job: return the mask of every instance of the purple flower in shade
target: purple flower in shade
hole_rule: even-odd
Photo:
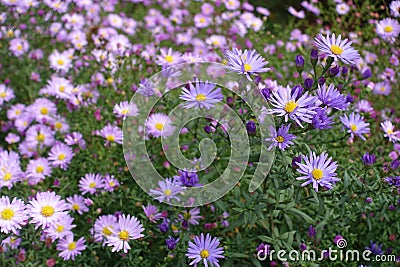
[[[367,152],[363,155],[362,160],[366,166],[372,166],[376,161],[376,156],[373,154],[369,154],[369,152]]]
[[[65,238],[60,240],[57,245],[57,250],[62,252],[58,254],[63,260],[75,260],[75,256],[79,255],[82,251],[86,249],[84,236],[83,238],[82,236],[79,240],[75,241],[73,235],[67,235]]]
[[[394,143],[400,141],[400,131],[396,131],[394,130],[394,126],[391,121],[385,121],[380,124],[383,131],[385,132],[384,137],[386,137],[390,139],[388,140]]]
[[[353,96],[349,93],[348,94],[346,97],[346,101],[349,103],[353,103],[354,101],[354,100]]]
[[[400,176],[391,176],[384,179],[384,180],[387,184],[400,188]]]
[[[300,173],[304,175],[295,179],[300,180],[307,180],[300,186],[307,186],[308,184],[312,184],[315,191],[318,192],[318,185],[322,186],[328,189],[332,189],[332,187],[337,181],[341,181],[336,176],[337,162],[332,161],[332,157],[328,158],[328,155],[324,152],[318,156],[313,152],[310,152],[309,157],[303,155],[303,159],[305,162],[305,164],[300,163],[298,164],[299,168],[296,170]]]
[[[388,96],[392,90],[390,83],[387,81],[382,81],[384,82],[379,82],[375,84],[374,85],[372,92],[373,93],[379,95],[383,95]]]
[[[54,167],[59,167],[64,170],[66,170],[68,166],[74,155],[72,149],[68,146],[62,143],[56,143],[51,149],[48,156],[48,159]]]
[[[166,115],[161,113],[157,113],[150,115],[146,121],[146,129],[150,135],[151,135],[156,138],[160,137],[162,136],[167,137],[173,134],[175,128],[176,127],[172,126],[172,122],[170,118]]]
[[[146,216],[150,221],[150,222],[154,223],[158,220],[162,218],[162,214],[160,213],[158,213],[158,208],[155,206],[149,204],[146,206],[142,206],[143,209]]]
[[[363,134],[367,134],[370,132],[369,123],[365,123],[363,117],[358,114],[353,112],[354,113],[351,113],[349,117],[345,113],[344,115],[340,117],[340,120],[348,130],[346,131],[351,134],[351,138],[354,138],[354,135],[358,135],[361,139],[365,141],[366,139],[363,135]]]
[[[333,240],[333,241],[336,246],[338,242],[344,238],[340,235],[336,235]]]
[[[316,236],[316,230],[311,224],[310,227],[308,229],[307,233],[308,237],[313,238]]]
[[[196,172],[192,172],[185,170],[178,170],[178,172],[179,176],[174,176],[174,180],[175,184],[187,186],[188,187],[197,186],[199,181],[199,178]]]
[[[106,242],[108,246],[113,246],[112,252],[124,250],[122,251],[126,254],[130,248],[128,241],[140,238],[145,236],[141,234],[144,230],[143,226],[138,219],[134,216],[122,214],[123,215],[119,216],[117,224],[116,223],[115,228],[111,229],[112,234],[108,236]]]
[[[207,233],[206,238],[202,232],[200,236],[196,236],[194,239],[194,243],[189,241],[188,245],[189,245],[187,254],[186,255],[188,258],[194,260],[189,264],[192,265],[197,266],[198,263],[201,262],[207,267],[210,263],[213,267],[214,265],[219,267],[219,262],[218,264],[220,258],[225,258],[223,255],[224,251],[222,247],[219,247],[220,243],[219,239],[214,237]]]
[[[26,223],[29,218],[28,211],[27,213],[26,207],[23,201],[14,197],[11,202],[8,196],[2,196],[0,199],[0,232],[7,234],[11,233],[18,234],[18,230],[22,228]]]
[[[335,66],[330,68],[329,73],[329,74],[331,77],[335,77],[339,72],[339,66],[337,65]]]
[[[301,122],[311,123],[312,118],[315,113],[316,108],[314,105],[315,101],[315,97],[308,95],[308,92],[305,92],[302,96],[298,97],[298,91],[292,93],[291,87],[287,86],[287,87],[273,92],[269,100],[271,104],[274,108],[268,110],[268,114],[276,114],[279,116],[285,116],[285,122],[287,122],[289,118],[295,121],[299,126],[303,128]]]
[[[315,111],[316,111],[312,119],[312,124],[315,129],[319,129],[323,130],[324,129],[328,129],[332,128],[333,121],[332,118],[327,115],[326,108],[322,108],[318,107]]]
[[[197,208],[190,209],[189,211],[185,210],[184,212],[183,210],[183,214],[179,214],[178,216],[180,220],[188,222],[188,224],[194,225],[198,225],[199,223],[199,221],[197,221],[203,217],[200,215],[200,208],[197,207]]]
[[[268,149],[269,150],[274,149],[272,148],[277,147],[280,149],[284,151],[288,146],[295,144],[290,140],[297,138],[296,136],[288,133],[290,128],[291,124],[287,124],[289,125],[283,125],[276,131],[275,127],[271,126],[269,128],[271,135],[271,137],[266,139],[266,141],[272,142]]]
[[[195,86],[191,83],[189,83],[189,89],[182,87],[182,93],[179,98],[186,101],[183,105],[186,108],[190,108],[194,107],[196,109],[200,108],[204,108],[208,109],[213,108],[215,104],[222,101],[224,97],[223,96],[219,87],[215,89],[215,84],[208,82],[209,81],[203,82],[198,80],[195,82]]]
[[[68,202],[69,210],[70,210],[79,214],[80,215],[84,214],[82,213],[84,212],[88,212],[89,210],[85,202],[85,198],[79,195],[75,194],[74,196],[66,198],[67,204]]]
[[[346,110],[348,105],[346,102],[346,96],[344,96],[336,89],[335,89],[333,84],[329,85],[327,88],[325,84],[321,86],[319,84],[318,86],[317,95],[319,100],[325,105],[334,108],[338,110]]]
[[[367,197],[365,201],[368,203],[372,203],[373,201],[373,199],[371,197]]]
[[[366,250],[370,250],[374,255],[382,255],[383,251],[382,250],[382,244],[378,244],[372,241],[370,241],[370,246],[365,247]]]
[[[180,239],[181,238],[176,238],[176,239],[170,236],[169,237],[168,239],[165,239],[166,244],[168,249],[170,250],[174,250],[176,246]]]
[[[400,165],[400,161],[397,159],[396,159],[392,161],[390,165],[390,167],[392,170],[396,170]]]
[[[343,63],[348,64],[354,64],[356,60],[360,58],[358,51],[351,47],[352,42],[347,39],[342,40],[340,34],[336,39],[334,32],[330,37],[329,32],[325,38],[322,34],[319,34],[319,38],[314,38],[315,44],[320,51],[328,56],[333,58],[336,60],[340,59]]]
[[[81,178],[78,185],[79,189],[82,193],[84,196],[87,192],[88,193],[92,195],[96,193],[98,189],[100,189],[104,188],[104,180],[103,180],[101,175],[100,174],[88,173],[89,174],[85,174],[85,176]]]
[[[163,222],[158,225],[159,230],[163,233],[166,233],[169,229],[169,221],[168,219],[164,219]]]
[[[292,168],[296,169],[298,168],[298,164],[301,163],[302,157],[303,156],[294,156],[292,159],[292,164],[291,162]]]
[[[248,79],[251,80],[250,75],[255,75],[253,74],[266,72],[271,69],[265,67],[268,63],[263,57],[254,50],[246,50],[242,51],[241,49],[233,48],[233,50],[229,50],[225,52],[225,56],[228,62],[228,68],[240,74],[245,74]]]
[[[140,80],[139,87],[136,92],[145,96],[153,96],[155,93],[155,91],[152,84],[149,80],[146,79],[141,81]]]
[[[96,135],[101,136],[106,139],[105,144],[105,145],[109,145],[109,144],[114,142],[120,144],[122,144],[122,138],[123,134],[121,130],[118,126],[114,125],[111,125],[109,122],[104,128],[99,131],[96,131]]]
[[[158,182],[159,188],[150,190],[150,194],[155,197],[158,201],[170,203],[171,200],[173,199],[177,201],[180,201],[180,199],[177,195],[182,192],[184,188],[173,183],[173,180],[170,178],[166,178],[165,181],[160,181]]]
[[[263,257],[270,254],[270,249],[271,245],[270,244],[266,244],[262,243],[257,247],[257,256],[259,257]]]
[[[248,133],[250,134],[254,134],[255,133],[257,128],[255,123],[252,121],[248,121],[246,124],[246,128]]]
[[[362,72],[362,77],[363,79],[367,79],[371,77],[372,76],[372,72],[371,69],[366,69],[366,70]]]
[[[312,49],[310,53],[310,60],[312,64],[315,64],[317,62],[318,58],[318,50],[314,49]]]
[[[299,246],[299,250],[302,251],[306,250],[307,249],[307,245],[304,243],[300,243]]]

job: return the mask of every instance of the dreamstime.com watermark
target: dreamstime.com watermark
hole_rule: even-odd
[[[363,251],[355,250],[344,250],[347,245],[347,241],[344,239],[339,239],[336,244],[337,248],[330,247],[327,249],[320,251],[311,250],[307,249],[302,251],[294,250],[287,251],[283,250],[276,251],[272,249],[271,250],[269,245],[265,246],[264,250],[258,250],[257,255],[258,260],[263,261],[267,260],[267,259],[271,261],[275,258],[280,261],[285,262],[291,261],[292,262],[297,262],[302,261],[313,262],[325,260],[335,261],[356,262],[362,261],[367,262],[396,262],[396,256],[392,254],[386,255],[373,255],[372,251],[367,249]]]

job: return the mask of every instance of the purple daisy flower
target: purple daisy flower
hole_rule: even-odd
[[[178,216],[181,220],[185,221],[189,224],[194,225],[198,225],[199,223],[199,221],[197,221],[203,217],[200,215],[200,208],[196,207],[197,208],[190,209],[188,212],[187,210],[183,211],[183,214],[179,214]]]
[[[75,194],[74,196],[66,198],[66,200],[68,204],[69,210],[76,212],[80,215],[82,215],[84,211],[85,212],[88,212],[89,210],[85,202],[86,199],[83,197],[79,195]]]
[[[398,36],[400,32],[400,26],[399,22],[394,19],[390,18],[385,18],[376,23],[376,33],[383,39],[393,44],[395,40]]]
[[[315,113],[316,106],[314,106],[315,100],[315,96],[309,96],[307,91],[302,96],[298,98],[298,90],[293,91],[288,85],[286,88],[284,87],[276,91],[273,91],[271,96],[269,100],[272,106],[276,108],[269,109],[268,114],[276,114],[279,116],[285,116],[285,123],[290,118],[296,122],[299,126],[303,128],[301,122],[311,123],[311,120],[316,112]]]
[[[183,105],[186,108],[190,108],[194,107],[195,109],[200,108],[204,108],[208,109],[213,108],[215,103],[222,101],[224,97],[223,96],[220,88],[216,88],[214,91],[215,85],[207,81],[203,82],[197,80],[195,83],[195,87],[192,83],[189,83],[189,89],[182,87],[182,93],[179,98],[186,101]]]
[[[332,118],[327,115],[326,108],[322,108],[318,107],[315,111],[316,111],[316,113],[313,117],[312,122],[313,127],[316,129],[328,129],[332,128],[333,121]]]
[[[117,218],[113,215],[103,215],[96,219],[96,220],[94,224],[94,228],[92,230],[94,233],[94,238],[96,242],[100,242],[103,241],[103,245],[105,244],[106,238],[112,234],[112,229],[116,228],[117,222]]]
[[[101,136],[106,139],[105,144],[105,145],[109,145],[109,144],[114,142],[120,144],[122,144],[122,139],[123,133],[119,127],[114,125],[108,124],[101,130],[100,131],[96,131],[96,135]]]
[[[344,96],[336,89],[335,89],[333,84],[329,85],[327,88],[325,84],[321,85],[323,86],[318,85],[317,95],[319,100],[325,105],[334,108],[338,110],[346,110],[348,105],[346,101],[346,96]]]
[[[369,125],[369,123],[364,122],[364,118],[358,114],[353,112],[354,113],[351,113],[349,117],[345,114],[344,115],[340,117],[340,120],[348,130],[347,132],[351,134],[351,138],[354,138],[354,134],[360,137],[361,139],[365,141],[367,139],[362,135],[364,134],[368,134],[370,130]]]
[[[146,216],[152,223],[156,223],[156,221],[162,218],[162,213],[160,213],[158,212],[158,208],[155,206],[149,204],[146,206],[142,206],[143,209]]]
[[[90,174],[85,174],[85,177],[82,177],[79,182],[79,189],[82,193],[84,196],[87,192],[88,193],[92,195],[96,193],[98,189],[104,188],[104,181],[101,176],[102,175],[98,174],[88,173]]]
[[[289,146],[295,144],[290,140],[297,138],[296,136],[288,133],[290,128],[291,124],[286,125],[288,126],[283,125],[276,131],[275,127],[271,126],[269,127],[271,135],[271,137],[266,139],[266,141],[268,141],[272,142],[270,146],[269,145],[268,150],[270,150],[277,146],[280,149],[284,151]]]
[[[150,194],[154,196],[157,201],[170,203],[171,200],[174,199],[177,201],[180,201],[180,199],[177,195],[184,190],[184,188],[173,183],[172,179],[170,178],[166,178],[165,181],[160,181],[158,182],[159,188],[150,190]]]
[[[232,70],[241,74],[245,74],[250,81],[250,75],[254,74],[259,73],[267,72],[271,68],[264,68],[268,63],[261,55],[254,50],[245,50],[243,51],[239,49],[235,48],[231,50],[226,51],[225,56],[228,62],[228,68]]]
[[[169,238],[165,240],[166,242],[167,247],[170,251],[171,250],[175,249],[176,246],[180,239],[181,238],[178,238],[176,239],[170,236],[169,237]]]
[[[173,134],[175,128],[176,127],[172,126],[172,122],[170,118],[166,115],[161,113],[157,113],[150,115],[146,121],[146,128],[149,134],[156,138],[162,136],[167,137]]]
[[[390,94],[391,90],[391,86],[389,82],[385,81],[381,82],[379,82],[374,85],[372,92],[375,94],[379,95],[383,95],[388,96]]]
[[[26,212],[26,207],[23,201],[14,197],[11,202],[8,196],[2,196],[0,199],[0,232],[7,234],[13,232],[11,233],[17,234],[19,229],[21,229],[26,223],[29,217],[27,210]]]
[[[57,245],[57,251],[61,251],[58,255],[64,260],[75,260],[75,256],[79,255],[82,251],[86,249],[84,236],[83,238],[82,236],[79,240],[75,241],[73,235],[69,235],[64,238],[64,239],[60,240],[58,244]]]
[[[400,141],[400,131],[394,131],[394,125],[389,121],[383,121],[385,122],[381,122],[381,124],[380,124],[383,131],[385,132],[384,137],[386,137],[390,139],[388,140],[394,143]]]
[[[334,32],[330,37],[329,32],[325,38],[322,34],[319,34],[319,39],[315,37],[315,44],[320,51],[330,57],[332,57],[336,60],[340,59],[343,63],[348,64],[354,64],[356,60],[360,58],[358,51],[351,47],[352,42],[347,39],[342,40],[340,34],[336,40]]]
[[[64,170],[66,170],[68,166],[74,155],[74,154],[71,148],[66,145],[62,143],[56,143],[51,149],[49,153],[48,159],[54,167],[59,167]]]
[[[196,267],[199,262],[203,262],[204,266],[208,266],[209,262],[212,266],[220,266],[218,262],[220,258],[225,258],[223,255],[224,251],[222,247],[219,247],[220,243],[219,239],[215,237],[213,238],[208,232],[205,238],[203,233],[199,236],[195,236],[194,243],[189,241],[189,245],[188,252],[186,255],[189,259],[194,259],[190,264]]]
[[[297,163],[298,167],[297,171],[305,176],[303,176],[296,178],[298,180],[308,180],[301,184],[301,186],[306,186],[311,183],[316,192],[318,192],[318,185],[322,186],[330,190],[334,184],[341,179],[334,177],[337,175],[335,172],[337,168],[337,162],[333,162],[331,156],[329,159],[327,154],[323,153],[318,156],[313,152],[311,152],[309,157],[303,155],[302,158],[305,162],[305,164]]]
[[[187,170],[178,170],[178,172],[179,176],[174,176],[174,182],[175,184],[189,187],[196,186],[201,186],[197,183],[199,182],[199,178],[196,172],[192,172]]]

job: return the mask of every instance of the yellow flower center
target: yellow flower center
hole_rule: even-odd
[[[46,107],[42,107],[40,110],[40,112],[43,116],[44,115],[48,114],[48,109]]]
[[[48,206],[43,206],[41,210],[41,214],[45,217],[49,217],[53,215],[54,213],[54,208],[51,206],[46,205]]]
[[[114,82],[113,77],[112,79],[111,77],[107,79],[107,83],[110,84],[112,84]]]
[[[247,72],[251,70],[252,70],[252,66],[248,64],[244,64],[244,70]]]
[[[6,93],[5,92],[1,92],[0,95],[1,98],[5,98],[6,97]]]
[[[66,156],[64,156],[66,155],[62,153],[58,155],[58,160],[64,160]]]
[[[385,91],[385,87],[380,87],[380,91],[383,92]]]
[[[213,41],[213,45],[215,46],[219,45],[219,41],[218,40],[214,40],[216,41]]]
[[[23,49],[22,45],[17,45],[17,50],[20,51]]]
[[[12,178],[12,174],[10,172],[6,172],[4,175],[3,179],[4,181],[8,181]]]
[[[80,207],[79,205],[75,203],[75,204],[72,205],[72,209],[76,211],[77,211],[81,208]]]
[[[11,220],[14,216],[14,211],[8,208],[5,208],[1,213],[1,219],[4,220]]]
[[[63,232],[63,231],[65,227],[66,226],[61,225],[57,225],[56,230],[56,232],[60,233]]]
[[[166,196],[170,196],[172,192],[170,189],[168,189],[164,191],[164,195]]]
[[[323,171],[319,169],[315,169],[312,171],[312,175],[315,180],[320,180],[323,176]]]
[[[40,165],[36,167],[36,172],[39,173],[43,173],[44,169],[44,167]]]
[[[185,212],[184,215],[184,219],[187,220],[191,219],[191,214],[189,212]]]
[[[96,187],[96,183],[95,182],[92,182],[89,184],[89,188],[95,188]]]
[[[107,135],[106,139],[110,142],[116,141],[115,140],[115,136],[111,135]]]
[[[58,65],[64,65],[64,61],[62,59],[58,59],[57,62]]]
[[[209,254],[209,251],[205,249],[203,249],[202,251],[201,249],[200,256],[203,258],[208,258]]]
[[[109,184],[109,186],[114,187],[115,185],[116,184],[112,181],[110,181]]]
[[[21,110],[16,110],[15,113],[16,115],[20,115],[21,114]]]
[[[166,57],[165,55],[165,59],[168,63],[172,63],[174,60],[174,59],[171,55],[167,55]]]
[[[284,142],[284,138],[281,136],[277,136],[276,139],[276,141],[280,143]]]
[[[351,131],[355,132],[357,130],[357,126],[353,124],[351,124],[350,127]]]
[[[72,250],[71,251],[75,249],[76,247],[76,242],[72,242],[68,244],[68,250]]]
[[[128,109],[125,109],[120,112],[124,115],[126,115],[128,113]]]
[[[157,123],[156,122],[155,127],[158,131],[161,131],[164,127],[165,126],[161,123]]]
[[[65,86],[61,85],[59,88],[60,93],[61,92],[64,92],[65,90]]]
[[[39,142],[43,142],[45,138],[45,135],[41,133],[40,133],[36,136],[36,140]]]
[[[389,33],[393,31],[393,27],[389,25],[384,27],[384,32]]]
[[[121,231],[118,235],[121,241],[122,240],[124,241],[128,240],[129,236],[129,232],[125,230]]]
[[[203,22],[204,24],[205,20],[204,18],[200,18],[199,20],[202,24]]]
[[[110,231],[110,227],[112,230],[112,226],[107,226],[105,227],[104,227],[102,231],[103,235],[108,236],[112,234],[111,229]]]
[[[207,98],[204,94],[199,94],[196,96],[196,100],[199,102],[205,101]]]
[[[62,123],[60,122],[56,122],[55,124],[55,128],[60,129],[62,128]]]
[[[340,47],[336,45],[331,45],[331,49],[330,47],[332,53],[336,55],[341,55],[343,53],[343,49]]]
[[[296,102],[291,100],[292,101],[290,101],[284,106],[284,110],[288,113],[289,113],[293,112],[296,108],[297,107],[297,103]]]

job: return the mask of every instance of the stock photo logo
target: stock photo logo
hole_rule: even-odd
[[[125,160],[133,178],[142,189],[158,201],[179,207],[200,206],[216,201],[225,195],[243,178],[249,181],[248,192],[254,192],[264,181],[274,161],[274,150],[268,149],[274,139],[271,135],[271,128],[275,128],[273,116],[267,113],[268,104],[254,82],[246,76],[230,71],[224,65],[216,63],[195,63],[191,64],[180,64],[166,68],[143,82],[131,99],[127,113],[136,115],[125,120],[123,127],[123,144]],[[258,130],[260,137],[254,137]]]

